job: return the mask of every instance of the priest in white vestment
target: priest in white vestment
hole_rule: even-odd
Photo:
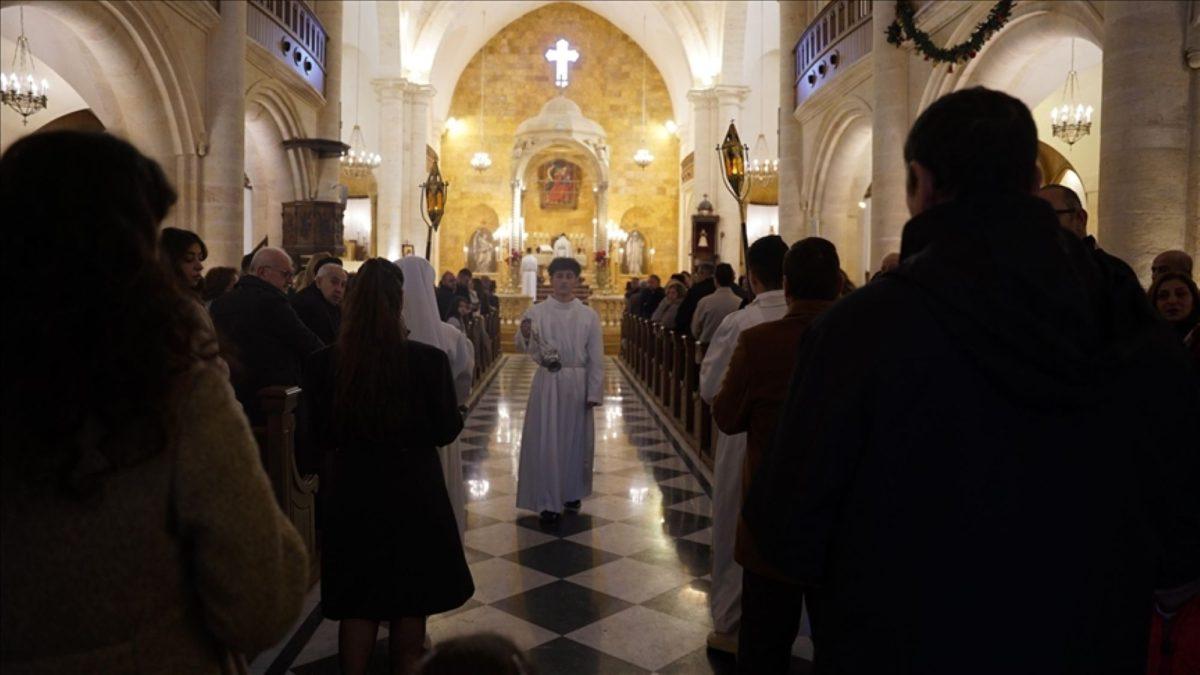
[[[522,431],[516,507],[540,513],[543,522],[557,522],[564,508],[579,509],[581,500],[591,494],[594,457],[594,422],[592,408],[601,404],[603,391],[603,339],[599,315],[573,295],[582,269],[573,258],[557,258],[548,265],[553,295],[529,309],[523,317],[515,339],[517,350],[526,353],[539,365],[534,377]]]
[[[534,256],[531,248],[526,248],[525,255],[521,258],[520,265],[521,294],[536,299],[538,283],[538,259]]]
[[[713,477],[712,581],[709,599],[714,631],[709,637],[709,647],[732,653],[736,651],[741,612],[742,570],[734,558],[736,531],[742,497],[741,475],[746,448],[746,433],[728,435],[717,432]],[[710,405],[718,393],[741,332],[758,324],[783,318],[788,308],[782,287],[783,260],[788,248],[780,236],[772,235],[755,240],[747,254],[748,276],[757,298],[748,306],[725,316],[710,342],[700,368],[699,392],[702,399]]]
[[[464,406],[471,390],[475,362],[473,346],[464,333],[453,326],[440,320],[434,291],[435,271],[426,259],[409,255],[395,262],[404,275],[404,298],[402,316],[409,339],[437,347],[447,354],[453,376],[458,404]],[[461,537],[465,531],[465,507],[466,495],[462,472],[460,443],[457,439],[450,444],[438,449],[447,490],[454,512]]]

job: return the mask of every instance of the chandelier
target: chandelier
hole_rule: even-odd
[[[654,156],[646,146],[646,141],[645,137],[646,129],[646,89],[645,66],[645,53],[643,50],[641,65],[642,92],[641,111],[641,132],[642,134],[641,145],[635,152],[633,156],[633,162],[643,170],[654,161]],[[643,15],[643,44],[645,44],[645,15]]]
[[[479,144],[481,149],[474,153],[470,161],[470,166],[477,172],[481,173],[491,168],[492,162],[489,154],[484,150],[484,110],[486,54],[487,50],[486,37],[486,11],[483,11],[483,22],[485,43],[481,51],[480,78],[479,119]]]
[[[381,155],[364,150],[366,143],[360,126],[356,123],[353,128],[350,140],[349,149],[341,158],[341,166],[348,175],[358,178],[365,177],[381,164]]]
[[[1084,137],[1090,134],[1092,116],[1094,109],[1090,104],[1086,106],[1077,100],[1078,77],[1075,67],[1074,59],[1075,53],[1075,42],[1072,38],[1071,49],[1071,64],[1064,87],[1063,96],[1063,103],[1051,110],[1052,132],[1053,136],[1072,146]]]
[[[0,73],[0,100],[21,115],[23,125],[27,125],[27,117],[47,107],[47,96],[48,84],[45,79],[36,79],[34,71],[34,58],[24,31],[23,14],[23,5],[20,5],[20,30],[12,63],[12,73]]]
[[[770,157],[770,151],[768,142],[764,132],[766,128],[765,116],[766,102],[766,92],[764,76],[765,69],[760,67],[760,132],[757,136],[753,151],[747,169],[747,173],[752,183],[759,182],[764,182],[774,177],[778,169],[778,159]],[[760,0],[760,64],[765,58],[765,4]]]
[[[349,148],[340,159],[342,170],[349,176],[355,178],[364,178],[371,174],[381,163],[381,158],[379,154],[367,151],[365,139],[358,121],[358,111],[361,107],[359,67],[361,58],[359,53],[355,59],[355,121],[350,138]],[[358,44],[361,45],[361,22],[362,12],[361,6],[358,13],[357,36]]]
[[[763,179],[768,179],[777,173],[779,160],[769,156],[769,149],[765,134],[759,133],[755,143],[754,150],[747,171],[752,180]]]

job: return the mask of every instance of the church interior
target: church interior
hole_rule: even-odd
[[[238,267],[261,247],[283,247],[300,270],[332,254],[352,277],[369,259],[426,258],[438,276],[463,271],[493,284],[494,308],[483,322],[488,357],[478,356],[460,440],[465,525],[462,540],[477,592],[463,607],[428,619],[431,643],[486,631],[511,639],[540,673],[733,673],[736,669],[728,648],[713,648],[714,489],[720,433],[697,390],[702,346],[630,316],[629,294],[653,274],[664,287],[674,274],[721,262],[746,276],[748,246],[765,237],[821,237],[836,246],[846,281],[864,287],[899,248],[907,220],[904,138],[920,113],[945,94],[980,86],[1005,92],[1027,105],[1037,126],[1040,183],[1067,186],[1088,214],[1087,232],[1149,285],[1154,256],[1171,249],[1200,256],[1200,3],[1103,1],[681,0],[0,0],[0,57],[5,105],[0,106],[0,152],[29,136],[67,129],[117,135],[160,164],[179,197],[161,225],[197,233],[206,248],[205,268]],[[553,293],[549,263],[564,257],[581,267],[576,296],[598,313],[604,342],[604,398],[597,410],[594,496],[553,530],[514,506],[521,430],[535,365],[513,348],[523,315]],[[275,646],[244,658],[249,673],[338,673],[338,622],[323,616],[316,567],[300,614]],[[316,557],[313,486],[287,458],[268,470],[280,501]],[[935,46],[968,45],[951,59],[891,37],[904,12]],[[807,613],[792,649],[791,673],[812,673],[813,646]],[[386,672],[387,628],[376,644],[371,672]],[[537,262],[533,287],[521,278],[529,255]]]

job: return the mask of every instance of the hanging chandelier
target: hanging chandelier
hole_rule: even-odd
[[[366,144],[364,136],[358,121],[358,111],[361,107],[361,100],[359,95],[360,85],[359,69],[361,54],[357,54],[355,61],[355,121],[349,141],[349,148],[340,159],[342,170],[349,176],[355,178],[364,178],[371,174],[381,163],[381,155],[366,150]],[[361,24],[362,10],[360,6],[358,14],[357,29],[357,41],[361,46]]]
[[[0,73],[0,100],[22,116],[22,124],[27,126],[27,117],[46,108],[48,100],[47,96],[48,84],[45,79],[38,79],[35,75],[33,54],[24,31],[23,14],[23,5],[20,5],[20,30],[12,63],[12,73]]]
[[[778,159],[771,157],[769,145],[764,132],[766,128],[765,118],[766,100],[766,92],[764,76],[765,68],[760,68],[760,132],[757,136],[747,169],[747,173],[752,184],[756,182],[764,182],[774,177],[778,169]],[[760,1],[760,64],[765,58],[765,10],[764,3]]]
[[[1063,96],[1063,103],[1051,110],[1052,132],[1053,136],[1072,146],[1084,137],[1090,134],[1092,115],[1094,110],[1093,106],[1081,104],[1077,99],[1078,77],[1074,64],[1075,48],[1075,42],[1072,38],[1071,49],[1071,64],[1064,87]]]
[[[470,166],[477,172],[481,173],[488,170],[492,164],[490,156],[484,149],[484,116],[485,76],[487,45],[486,40],[486,11],[483,11],[483,22],[485,43],[481,51],[480,78],[479,119],[479,142],[480,150],[474,153],[470,161]]]
[[[633,156],[633,162],[643,170],[654,161],[654,156],[646,146],[646,89],[645,66],[645,53],[644,50],[642,54],[641,71],[642,86],[641,117],[641,146],[635,152]],[[643,45],[645,40],[645,15],[643,15]]]
[[[353,128],[350,140],[350,148],[341,158],[341,166],[348,175],[358,178],[365,177],[381,164],[381,155],[364,150],[366,143],[360,126],[356,123]]]

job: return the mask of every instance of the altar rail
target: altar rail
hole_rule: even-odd
[[[620,358],[632,374],[645,389],[649,403],[657,408],[663,418],[669,420],[691,445],[696,455],[711,469],[714,458],[714,424],[710,406],[701,399],[698,392],[699,381],[698,346],[693,338],[679,334],[663,325],[629,314],[624,314],[621,321]]]

